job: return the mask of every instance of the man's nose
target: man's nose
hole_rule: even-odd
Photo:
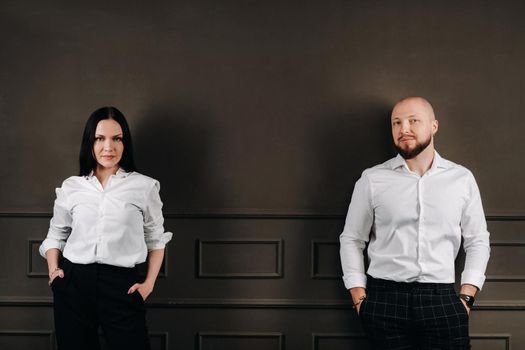
[[[402,122],[401,125],[401,132],[404,133],[408,133],[410,129],[410,124],[407,122]]]

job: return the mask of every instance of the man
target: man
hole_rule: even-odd
[[[353,303],[362,321],[363,327],[373,349],[470,349],[468,330],[468,316],[477,291],[481,289],[490,252],[489,237],[478,188],[471,172],[463,167],[440,157],[434,148],[434,136],[439,128],[431,104],[422,97],[408,97],[398,102],[392,110],[391,119],[393,141],[399,154],[386,162],[364,171],[355,186],[343,231],[340,237],[343,280],[352,297]],[[458,296],[452,287],[455,279],[454,263],[463,237],[466,256],[465,266],[461,276],[461,289]],[[369,266],[365,276],[363,252],[367,242]]]

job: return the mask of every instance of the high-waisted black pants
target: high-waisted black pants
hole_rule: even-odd
[[[64,278],[55,278],[51,286],[53,291],[54,299],[54,313],[57,344],[59,350],[95,350],[100,349],[98,327],[102,329],[103,335],[110,349],[143,350],[150,350],[149,338],[146,326],[144,301],[138,291],[132,294],[127,294],[128,289],[140,280],[136,268],[126,268],[100,264],[75,264],[64,258],[60,264],[64,272]]]

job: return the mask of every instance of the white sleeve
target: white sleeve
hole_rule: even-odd
[[[356,182],[351,200],[346,218],[344,229],[340,237],[340,252],[344,284],[347,289],[358,287],[366,287],[366,280],[363,251],[369,239],[374,217],[370,182],[364,172],[360,179]]]
[[[53,215],[52,219],[50,221],[50,225],[46,239],[44,240],[39,248],[39,253],[45,258],[46,251],[52,248],[57,248],[62,252],[71,231],[72,218],[68,206],[67,196],[63,188],[56,188],[56,199],[54,204]]]
[[[468,192],[468,198],[463,210],[461,220],[461,225],[463,240],[463,245],[465,250],[466,256],[465,266],[461,276],[461,284],[472,284],[481,290],[485,280],[485,273],[490,254],[489,234],[487,227],[479,190],[473,175],[470,172],[467,180]]]
[[[144,232],[146,244],[149,251],[163,249],[167,243],[172,239],[172,232],[165,232],[163,226],[164,220],[162,212],[162,208],[163,204],[160,198],[159,192],[160,190],[160,185],[158,181],[155,182],[151,189],[147,195],[144,213]]]

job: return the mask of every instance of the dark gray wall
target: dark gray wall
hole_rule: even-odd
[[[525,336],[520,331],[525,313],[525,274],[522,267],[525,256],[525,193],[522,156],[525,119],[521,117],[525,73],[524,6],[521,2],[464,1],[460,3],[437,1],[178,1],[150,4],[139,1],[1,1],[0,12],[0,240],[0,349],[48,349],[54,346],[51,295],[46,283],[45,263],[37,254],[38,244],[46,235],[55,189],[63,179],[77,172],[77,154],[83,125],[89,114],[100,105],[117,105],[130,120],[140,170],[161,180],[167,228],[175,232],[157,287],[149,301],[149,323],[155,349],[362,349],[362,331],[339,278],[338,237],[355,180],[364,169],[392,156],[388,118],[392,103],[407,95],[424,95],[434,104],[440,124],[436,145],[442,156],[471,168],[480,185],[493,242],[488,282],[471,317],[474,350],[525,348]]]

